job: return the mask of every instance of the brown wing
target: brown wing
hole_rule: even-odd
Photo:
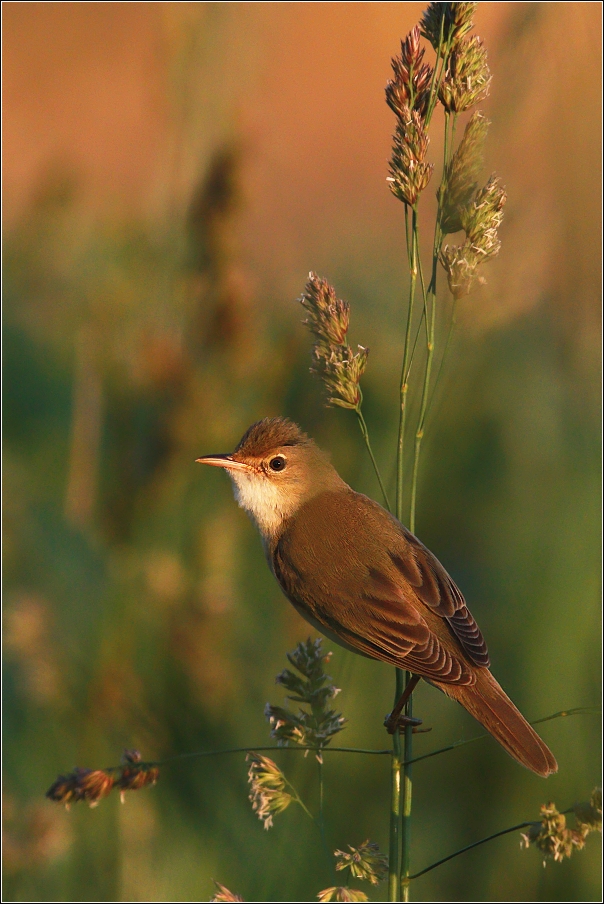
[[[412,534],[400,525],[406,547],[400,551],[392,551],[390,555],[395,566],[408,581],[422,601],[435,612],[446,620],[468,656],[476,665],[488,667],[490,662],[487,646],[477,624],[468,609],[463,595],[436,557]]]
[[[475,683],[475,675],[465,656],[476,662],[466,647],[484,642],[458,590],[435,558],[390,515],[373,501],[350,490],[321,493],[302,507],[279,538],[272,555],[273,569],[285,593],[306,618],[333,638],[365,655],[391,663],[438,682],[467,685]]]

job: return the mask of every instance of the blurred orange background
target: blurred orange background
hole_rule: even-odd
[[[81,202],[92,217],[122,212],[150,218],[184,206],[215,144],[236,135],[246,150],[244,185],[246,200],[241,238],[257,278],[292,298],[310,266],[318,270],[335,255],[358,254],[359,233],[382,257],[401,241],[400,211],[384,185],[393,123],[382,93],[399,40],[421,16],[422,3],[4,3],[4,216],[9,229],[31,202],[39,182],[52,168],[69,167],[78,175]],[[495,79],[486,111],[494,120],[486,164],[502,176],[509,194],[508,216],[525,254],[512,247],[497,265],[498,289],[493,319],[531,306],[541,290],[554,288],[576,327],[586,319],[593,329],[597,306],[600,186],[600,3],[479,3],[475,26],[486,42]],[[569,282],[586,279],[591,290],[578,306],[570,299]]]
[[[76,805],[68,815],[43,797],[59,771],[118,762],[122,748],[140,747],[146,758],[270,742],[262,706],[279,698],[273,678],[286,665],[284,653],[309,632],[267,572],[257,536],[218,474],[200,474],[195,457],[232,448],[248,425],[264,415],[286,414],[318,438],[353,488],[378,495],[350,412],[323,409],[320,389],[308,372],[310,344],[296,299],[311,269],[328,278],[351,305],[352,340],[372,348],[363,386],[366,419],[385,478],[392,483],[406,283],[403,210],[386,187],[394,119],[383,98],[392,57],[425,8],[424,3],[4,3],[3,15],[5,767],[5,894],[12,900],[208,900],[214,876],[248,900],[308,900],[332,881],[310,821],[291,807],[266,834],[249,807],[243,757],[209,758],[163,769],[157,787],[132,794],[123,808],[114,794],[93,811]],[[487,282],[460,304],[457,331],[426,435],[420,479],[418,533],[458,581],[489,642],[496,676],[530,720],[600,700],[600,566],[601,4],[592,2],[500,3],[478,3],[474,28],[486,44],[494,82],[483,109],[491,121],[484,175],[497,171],[508,191],[500,256],[483,269]],[[561,765],[546,785],[486,741],[420,762],[415,769],[412,865],[419,869],[457,848],[538,813],[549,798],[563,808],[588,797],[601,771],[596,717],[582,715],[541,726]],[[413,900],[600,900],[598,839],[567,861],[543,869],[537,851],[520,852],[515,834],[454,860],[413,883]],[[328,837],[333,849],[370,838],[388,845],[388,757],[333,757],[325,765]],[[337,648],[328,668],[343,693],[336,700],[349,720],[342,743],[372,748],[385,744],[381,722],[393,692],[392,670]],[[421,683],[416,708],[433,731],[413,741],[421,754],[478,732],[469,715]],[[279,750],[275,757],[314,807],[317,763]],[[422,238],[435,214],[435,176],[420,202]],[[439,171],[443,122],[434,116],[430,153]]]

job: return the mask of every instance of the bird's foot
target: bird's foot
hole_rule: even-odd
[[[395,710],[386,717],[384,724],[389,734],[393,735],[398,730],[404,730],[407,726],[412,726],[414,734],[415,733],[420,730],[419,727],[423,724],[421,719],[407,716],[403,714],[399,713]],[[424,732],[432,729],[420,729]]]

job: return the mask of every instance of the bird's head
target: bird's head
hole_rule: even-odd
[[[200,458],[198,462],[224,468],[232,479],[237,501],[255,520],[265,540],[277,536],[285,523],[308,500],[323,491],[341,488],[345,485],[325,455],[298,426],[285,418],[264,418],[250,427],[232,453],[211,455]]]

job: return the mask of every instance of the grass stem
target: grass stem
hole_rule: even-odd
[[[538,821],[533,820],[520,823],[492,834],[461,849],[439,860],[417,873],[409,877],[409,881],[416,879],[441,865],[468,851],[492,840],[533,825]],[[574,811],[572,807],[562,811],[562,815],[566,815]]]
[[[400,886],[401,888],[401,901],[409,901],[409,884],[408,879],[410,871],[411,821],[412,795],[412,774],[411,769],[413,729],[411,725],[406,725],[404,733],[404,751],[403,774],[402,803],[401,874]],[[405,715],[412,717],[412,693],[405,707]],[[405,672],[405,687],[411,679],[411,673]]]
[[[397,482],[396,515],[398,519],[402,521],[403,505],[404,463],[404,444],[407,408],[409,372],[409,363],[411,351],[411,336],[415,293],[418,269],[418,242],[417,211],[414,207],[412,211],[411,236],[411,247],[409,251],[410,279],[409,295],[401,374],[399,424],[397,452]]]
[[[355,410],[363,438],[370,456],[375,473],[377,477],[384,500],[387,508],[391,512],[391,507],[387,493],[370,442],[368,430],[360,407],[355,409]]]
[[[400,856],[401,834],[401,776],[402,756],[400,732],[396,730],[393,736],[393,746],[391,766],[391,789],[389,851],[388,898],[389,902],[400,902]],[[396,668],[396,682],[394,704],[395,706],[404,690],[404,672]]]

